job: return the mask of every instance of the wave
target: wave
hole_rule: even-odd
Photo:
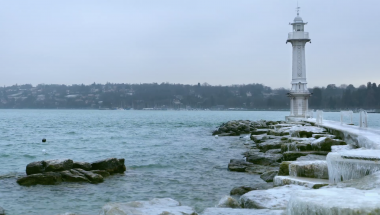
[[[5,174],[0,174],[0,180],[6,179],[9,178],[16,178],[20,175],[24,175],[26,173],[14,172],[10,172]]]
[[[36,156],[32,155],[24,154],[23,157],[30,158],[36,158]]]
[[[206,147],[207,148],[202,148],[202,151],[216,151],[214,149]]]
[[[169,168],[170,166],[170,165],[154,164],[149,164],[147,165],[135,165],[129,166],[129,168],[134,169],[141,169],[150,168],[148,169],[153,168]]]

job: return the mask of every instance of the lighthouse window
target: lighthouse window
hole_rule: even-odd
[[[297,31],[301,31],[301,26],[299,25],[297,25]]]

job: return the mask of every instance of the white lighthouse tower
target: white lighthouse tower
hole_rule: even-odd
[[[307,87],[306,75],[305,52],[305,47],[306,43],[311,41],[309,37],[309,33],[304,31],[304,27],[307,23],[303,22],[302,18],[299,15],[299,11],[300,7],[297,7],[297,17],[295,17],[294,22],[289,24],[293,26],[293,32],[288,34],[288,38],[286,43],[290,42],[292,45],[292,74],[291,89],[287,96],[290,98],[290,116],[286,117],[288,121],[289,120],[299,118],[303,118],[307,117],[308,109],[308,99],[311,95]]]

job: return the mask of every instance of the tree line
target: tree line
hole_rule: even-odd
[[[213,86],[206,83],[193,85],[165,83],[123,84],[110,83],[104,84],[98,84],[94,83],[89,85],[57,85],[53,84],[49,85],[42,84],[35,86],[29,84],[23,85],[16,85],[0,88],[0,108],[62,108],[89,109],[108,108],[112,109],[117,108],[126,108],[141,109],[146,108],[169,109],[214,109],[219,110],[233,108],[252,110],[288,110],[289,106],[288,89],[282,88],[273,89],[262,84],[254,84],[223,86]],[[362,85],[356,88],[352,85],[342,85],[338,87],[334,84],[330,84],[326,87],[316,87],[309,89],[312,94],[309,101],[309,109],[316,109],[333,110],[356,109],[380,109],[380,87],[374,83],[368,82],[367,85]]]

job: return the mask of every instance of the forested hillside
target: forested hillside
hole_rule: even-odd
[[[286,95],[289,90],[283,88],[275,89],[259,84],[255,84],[224,86],[212,86],[206,83],[193,85],[163,83],[159,84],[155,83],[143,84],[115,84],[111,83],[103,84],[98,84],[94,83],[90,85],[48,85],[42,84],[34,86],[28,84],[24,85],[16,85],[0,88],[0,108],[57,108],[68,109],[73,108],[77,109],[120,108],[126,108],[141,109],[145,108],[168,109],[212,109],[219,110],[232,108],[252,110],[284,110],[289,109],[289,99]],[[342,85],[338,87],[331,83],[327,87],[308,89],[313,93],[309,102],[309,107],[315,109],[333,110],[348,109],[380,109],[380,86],[370,82],[366,86],[362,85],[356,89],[353,85]]]

